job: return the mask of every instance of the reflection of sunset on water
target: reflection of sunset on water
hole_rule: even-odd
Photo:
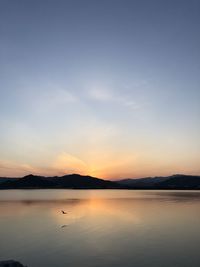
[[[7,242],[0,242],[0,255],[18,260],[32,267],[44,266],[55,267],[59,261],[62,266],[74,266],[81,267],[84,261],[84,266],[93,267],[92,262],[99,262],[98,267],[105,266],[114,266],[119,267],[123,266],[132,267],[129,263],[141,261],[143,263],[144,250],[149,267],[149,259],[152,259],[151,266],[170,266],[169,259],[173,253],[180,261],[179,247],[189,257],[193,253],[197,254],[199,239],[197,233],[199,229],[200,195],[198,191],[153,191],[111,190],[8,190],[0,192],[0,233],[1,239]],[[168,255],[164,257],[168,265],[158,264],[154,261],[159,253],[166,252],[169,247]],[[62,214],[62,210],[68,214]]]
[[[125,203],[120,204],[119,201],[112,199],[96,198],[92,198],[87,199],[66,201],[59,203],[55,206],[51,206],[51,214],[54,220],[59,224],[71,224],[76,222],[80,220],[84,223],[84,218],[87,218],[87,221],[89,224],[96,223],[96,221],[103,223],[106,223],[106,221],[114,221],[112,222],[119,221],[125,222],[140,223],[139,213],[137,210],[137,205],[135,205],[135,209],[131,210],[131,211],[127,209]],[[67,214],[61,214],[61,210],[67,211]]]

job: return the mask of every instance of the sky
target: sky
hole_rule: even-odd
[[[42,175],[61,175],[71,173],[86,174],[108,179],[131,178],[174,174],[178,173],[193,174],[200,174],[200,49],[200,0],[91,0],[7,0],[1,0],[0,5],[0,176],[19,177],[30,173]]]

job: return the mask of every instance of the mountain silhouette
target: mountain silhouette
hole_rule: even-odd
[[[104,180],[102,179],[90,176],[85,176],[78,174],[71,174],[58,177],[59,176],[51,177],[47,177],[30,174],[21,178],[6,178],[4,177],[0,178],[0,189],[61,189],[65,189],[69,188],[74,189],[182,189],[180,190],[192,189],[196,190],[200,189],[200,176],[178,174],[170,176],[162,177],[149,177],[137,179],[126,179],[115,181]]]
[[[83,176],[78,174],[74,174],[66,175],[59,177],[46,177],[34,175],[30,174],[30,175],[25,176],[22,178],[12,180],[11,178],[8,180],[3,181],[5,182],[0,183],[0,189],[28,189],[51,188],[63,188],[84,189],[100,189],[117,188],[121,187],[117,183],[106,180],[100,179],[95,177],[87,176]]]
[[[132,189],[200,189],[200,176],[187,175],[181,174],[177,174],[175,175],[163,177],[150,177],[135,179],[125,179],[117,181],[120,185],[123,185],[128,187]]]
[[[130,178],[117,181],[119,184],[124,185],[131,187],[133,187],[133,186],[141,188],[150,186],[150,187],[155,185],[159,183],[168,179],[170,178],[168,177],[144,177],[146,178],[142,178],[132,179]]]
[[[116,183],[106,180],[101,179],[94,177],[88,176],[84,176],[77,174],[69,174],[71,175],[66,175],[61,177],[55,178],[55,180],[58,186],[60,186],[63,188],[104,188],[115,188],[119,187]]]
[[[165,181],[161,181],[158,185],[159,188],[162,189],[200,189],[200,176],[182,175],[178,174],[170,177],[170,179],[166,179]]]

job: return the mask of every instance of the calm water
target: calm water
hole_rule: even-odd
[[[144,267],[150,266],[159,267],[200,267],[200,255],[199,251],[200,241],[200,192],[190,191],[139,191],[117,190],[10,190],[0,192],[0,260],[15,259],[30,267],[62,267],[66,266],[75,267]],[[64,210],[68,213],[64,216],[59,210]]]

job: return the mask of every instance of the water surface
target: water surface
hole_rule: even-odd
[[[121,190],[2,190],[0,194],[0,260],[15,259],[30,267],[62,267],[66,266],[75,267],[145,267],[149,266],[162,267],[199,267],[200,261],[199,247],[200,243],[200,192],[196,191],[143,191]],[[61,210],[67,211],[66,215],[62,214]]]

